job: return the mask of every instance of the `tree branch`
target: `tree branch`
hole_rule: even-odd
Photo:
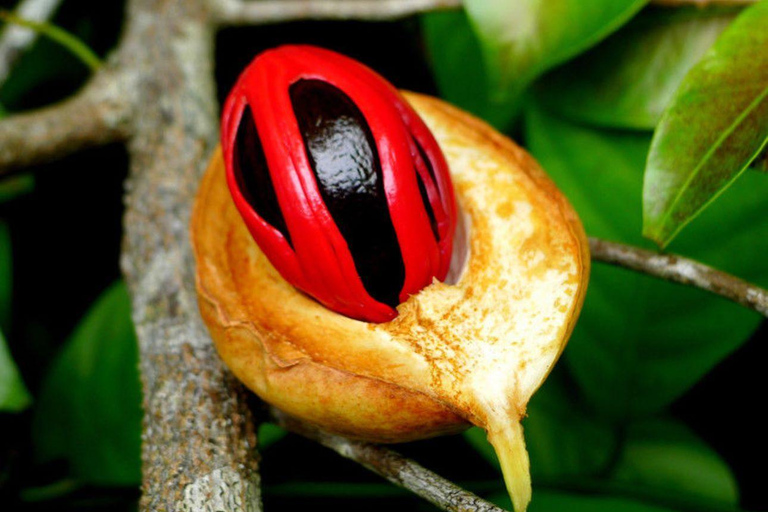
[[[33,30],[8,23],[0,35],[0,85],[5,82],[14,64],[24,51],[36,41],[38,34]],[[45,22],[49,20],[63,0],[23,0],[14,11],[15,15],[26,20],[37,22]]]
[[[59,158],[86,148],[127,139],[130,133],[130,119],[132,106],[121,76],[106,69],[96,74],[84,88],[74,96],[60,103],[39,110],[12,116],[0,121],[0,176],[15,170]]]
[[[128,145],[131,163],[125,202],[124,235],[121,265],[132,296],[132,312],[138,338],[145,415],[142,445],[143,493],[140,508],[144,511],[215,512],[258,512],[261,508],[255,426],[248,402],[249,393],[238,383],[219,358],[197,308],[193,255],[189,238],[189,217],[199,182],[219,137],[213,66],[214,31],[202,0],[129,0],[127,17],[128,24],[115,59],[137,95],[140,114],[133,116],[133,134]]]
[[[426,11],[461,7],[461,0],[275,0],[255,1],[233,0],[209,0],[214,17],[218,23],[225,25],[266,24],[299,20],[345,20],[350,19],[376,21],[390,20],[404,17]]]
[[[214,18],[220,25],[250,25],[267,24],[300,20],[345,20],[349,19],[375,21],[389,20],[435,10],[458,8],[462,6],[462,0],[265,0],[261,1],[235,0],[209,0]],[[760,0],[651,0],[656,4],[676,7],[691,5],[702,7],[720,5],[747,5],[755,3]]]
[[[758,312],[768,318],[768,291],[731,275],[690,259],[675,255],[660,254],[635,247],[591,237],[589,241],[593,260],[626,268],[666,280],[699,288],[722,296]]]
[[[501,508],[443,478],[413,461],[385,447],[349,439],[329,434],[296,419],[273,407],[270,410],[271,419],[285,429],[317,442],[341,455],[362,465],[393,483],[409,490],[440,508],[450,512],[505,512]]]

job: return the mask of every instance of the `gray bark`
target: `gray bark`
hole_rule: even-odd
[[[120,68],[133,70],[128,79],[137,103],[132,137],[129,142],[131,169],[126,188],[122,267],[133,298],[133,315],[139,340],[145,415],[143,441],[143,487],[142,510],[200,510],[260,511],[259,480],[255,447],[255,424],[242,387],[232,377],[218,357],[198,313],[194,283],[194,264],[189,238],[190,209],[201,176],[217,142],[218,121],[213,74],[213,31],[204,2],[197,0],[133,0],[129,3],[127,32],[116,57]]]

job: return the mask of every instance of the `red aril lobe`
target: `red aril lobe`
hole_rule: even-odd
[[[222,118],[222,141],[228,185],[235,204],[255,241],[283,278],[336,312],[370,322],[386,322],[397,315],[395,307],[436,279],[443,280],[448,272],[457,213],[448,168],[440,149],[426,125],[392,85],[370,69],[349,58],[327,50],[308,46],[284,46],[259,54],[243,72],[227,99]]]

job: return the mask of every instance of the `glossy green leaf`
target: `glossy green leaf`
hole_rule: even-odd
[[[139,384],[137,343],[130,315],[130,303],[125,284],[118,282],[105,291],[83,318],[55,361],[42,385],[33,423],[33,437],[40,460],[63,458],[69,462],[73,476],[86,483],[106,485],[136,485],[140,480],[141,393]]]
[[[645,4],[646,0],[553,0],[519,0],[512,2],[505,0],[465,0],[464,5],[482,43],[483,54],[493,96],[512,102],[537,77],[550,68],[565,61],[592,46],[626,22]]]
[[[735,17],[734,10],[708,9],[680,9],[656,8],[644,10],[619,31],[613,34],[594,48],[543,77],[536,85],[537,98],[551,110],[571,119],[605,126],[635,129],[654,129],[685,75],[712,45],[719,35]]]
[[[593,267],[584,308],[564,354],[565,359],[589,402],[603,414],[620,419],[657,412],[679,397],[716,364],[742,344],[761,322],[761,316],[731,302],[695,288],[674,284],[624,269],[596,263]],[[642,172],[650,137],[640,133],[604,131],[583,127],[551,116],[540,110],[531,109],[526,116],[525,130],[528,147],[576,208],[588,234],[616,241],[648,247],[650,243],[640,237]],[[748,173],[680,237],[675,246],[675,251],[762,285],[768,285],[768,203],[765,199],[768,185],[768,174]]]
[[[643,234],[663,247],[667,245],[685,226],[738,178],[768,142],[768,28],[768,2],[760,2],[742,12],[697,65],[687,74],[656,129],[648,157],[643,194]]]
[[[24,409],[30,405],[31,399],[12,357],[1,331],[0,332],[0,412],[16,412]]]
[[[487,77],[483,63],[480,44],[463,10],[433,12],[421,16],[422,30],[429,60],[441,96],[450,102],[480,117],[501,130],[507,128],[515,114],[515,106],[510,102],[490,95]]]
[[[680,422],[672,419],[660,419],[631,424],[626,433],[626,441],[620,458],[612,474],[612,479],[640,490],[649,488],[659,492],[666,491],[672,499],[679,500],[685,495],[697,498],[701,503],[716,504],[722,508],[738,506],[738,487],[732,471],[717,453]]]

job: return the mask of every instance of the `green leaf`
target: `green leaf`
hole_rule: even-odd
[[[130,301],[125,285],[121,280],[106,290],[86,314],[74,331],[43,382],[33,423],[33,437],[39,458],[44,461],[59,458],[68,460],[73,476],[86,483],[101,485],[137,485],[140,480],[141,393],[139,384],[137,343],[130,315]]]
[[[22,410],[29,406],[31,402],[31,397],[25,386],[4,339],[2,332],[0,330],[0,411],[5,412],[17,412]]]
[[[466,0],[464,5],[482,43],[483,54],[489,77],[492,97],[498,97],[513,102],[531,82],[545,71],[565,61],[592,46],[626,22],[645,4],[647,0],[593,0],[586,2],[579,0],[519,0],[511,2],[507,0]]]
[[[648,497],[671,506],[683,504],[702,506],[718,505],[718,509],[732,509],[739,503],[736,482],[729,468],[715,452],[679,421],[671,419],[642,420],[620,427],[600,419],[583,406],[559,368],[548,379],[529,404],[527,417],[524,421],[525,435],[534,484],[563,485],[590,491]],[[498,467],[498,460],[483,430],[475,427],[465,432],[465,437],[489,462]]]
[[[768,150],[764,149],[761,155],[758,156],[752,163],[752,169],[761,172],[768,172]]]
[[[0,179],[0,204],[11,200],[23,195],[30,193],[34,190],[34,185],[35,183],[33,174],[21,174],[12,176],[6,177]]]
[[[746,10],[725,30],[707,54],[686,76],[655,132],[647,163],[643,196],[643,234],[664,247],[692,220],[739,177],[768,141],[768,20],[768,2],[759,2]]]
[[[281,440],[287,435],[287,431],[275,424],[265,422],[260,424],[258,429],[257,440],[259,450],[263,450]]]
[[[701,290],[671,283],[624,269],[597,263],[593,267],[584,308],[564,354],[565,359],[590,404],[604,415],[620,420],[658,412],[684,393],[716,364],[742,344],[761,322],[761,316],[740,306]],[[531,151],[573,204],[590,235],[641,246],[650,244],[640,236],[642,171],[650,137],[640,133],[603,131],[580,126],[551,116],[541,110],[531,109],[526,114],[526,139]],[[765,200],[768,174],[748,173],[725,195],[681,236],[676,246],[678,252],[764,286],[768,285],[768,204]]]
[[[628,484],[636,488],[651,488],[657,491],[667,491],[670,496],[678,500],[684,495],[695,497],[703,503],[735,507],[738,503],[738,490],[735,478],[729,467],[716,452],[677,420],[667,419],[658,419],[632,424],[627,431],[627,440],[621,457],[612,475],[617,482]]]
[[[529,512],[673,512],[673,509],[644,503],[624,498],[601,496],[593,496],[552,491],[534,490],[533,498],[528,509]],[[490,495],[489,500],[508,510],[512,510],[510,501],[508,496],[501,493]]]
[[[536,85],[537,98],[551,110],[571,119],[605,126],[635,129],[654,129],[685,75],[712,45],[719,35],[736,16],[732,10],[691,8],[685,9],[652,8],[643,11],[620,30],[589,51],[543,77]]]
[[[433,74],[442,97],[454,104],[484,119],[498,129],[503,130],[508,127],[515,113],[515,109],[512,103],[490,96],[488,82],[482,60],[480,44],[463,10],[430,12],[421,16],[421,22],[424,39]]]
[[[614,428],[606,422],[602,422],[584,408],[562,374],[561,368],[557,368],[548,378],[529,403],[526,417],[523,424],[533,480],[557,480],[577,475],[583,476],[600,474],[606,469],[620,445]],[[495,467],[499,467],[498,458],[483,429],[474,427],[464,432],[465,439],[487,460]]]
[[[462,433],[462,434],[467,442],[488,462],[500,471],[500,464],[494,448],[487,439],[487,435],[485,430],[479,427],[472,427]]]
[[[27,28],[45,36],[54,41],[65,48],[93,71],[97,70],[101,64],[101,60],[89,46],[73,34],[55,25],[45,22],[36,22],[22,18],[6,10],[0,9],[0,21],[17,25]]]
[[[10,233],[6,224],[0,220],[0,411],[15,412],[22,410],[29,406],[32,400],[9,350],[2,332],[7,332],[10,328],[13,273],[11,243]]]
[[[10,328],[13,276],[12,253],[11,239],[9,230],[6,224],[0,219],[0,330],[5,330],[7,333]]]
[[[610,462],[619,445],[615,428],[589,411],[572,387],[561,377],[563,368],[549,376],[542,388],[535,394],[528,407],[528,416],[524,422],[526,444],[530,456],[533,479],[553,480],[566,478],[577,475],[595,475],[603,472]]]

